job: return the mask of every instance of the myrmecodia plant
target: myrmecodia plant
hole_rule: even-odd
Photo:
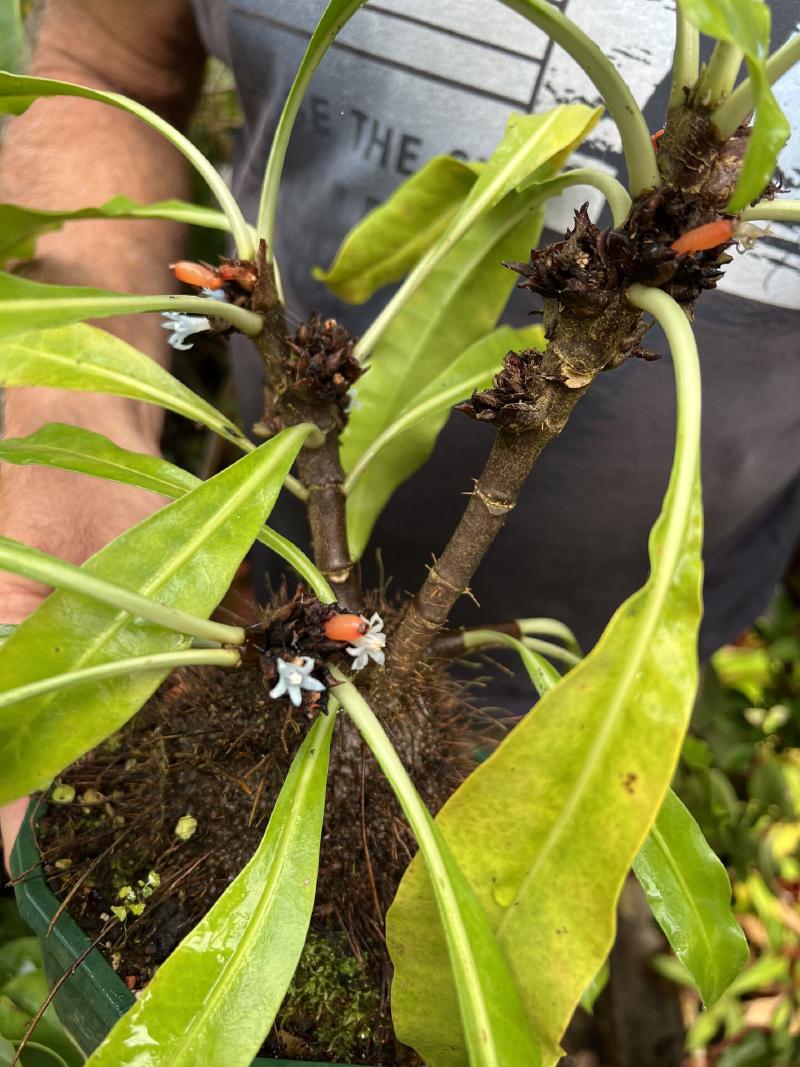
[[[18,113],[41,95],[78,94],[132,111],[170,138],[207,180],[223,212],[174,203],[141,206],[120,200],[71,215],[4,206],[3,254],[12,261],[28,255],[35,234],[71,218],[102,215],[179,218],[230,230],[238,257],[213,273],[202,297],[146,297],[36,284],[13,272],[0,278],[0,383],[106,391],[158,404],[203,423],[249,454],[205,484],[163,461],[133,454],[74,427],[49,426],[27,440],[3,442],[1,456],[9,461],[46,463],[144,486],[175,500],[77,569],[7,540],[0,544],[0,564],[59,588],[0,650],[2,799],[41,785],[133,715],[171,668],[186,662],[236,666],[253,647],[252,634],[207,620],[252,540],[260,538],[293,565],[322,601],[360,612],[362,595],[355,566],[378,511],[396,484],[424,461],[453,401],[498,429],[490,458],[454,535],[386,642],[387,670],[366,675],[369,699],[391,715],[390,693],[402,692],[510,511],[526,475],[599,371],[642,353],[645,313],[662,322],[674,353],[680,416],[672,478],[651,542],[652,574],[647,584],[619,609],[594,651],[560,681],[538,656],[524,624],[509,634],[463,635],[462,647],[503,640],[517,648],[543,698],[491,759],[468,779],[432,822],[370,705],[334,664],[332,700],[351,716],[395,790],[421,847],[387,920],[395,971],[393,1010],[397,1032],[432,1064],[551,1064],[576,1001],[602,965],[612,940],[615,901],[632,862],[677,952],[710,1003],[741,964],[743,945],[729,914],[725,876],[678,801],[665,799],[694,693],[700,603],[699,398],[696,353],[686,315],[702,289],[709,288],[743,220],[799,217],[796,203],[774,200],[768,186],[786,130],[769,85],[800,56],[798,38],[768,57],[769,13],[762,3],[688,0],[677,7],[673,94],[657,155],[633,96],[595,44],[544,0],[511,0],[510,6],[548,32],[590,74],[623,139],[630,189],[591,171],[556,173],[599,114],[577,104],[540,116],[513,116],[499,147],[484,166],[434,160],[350,234],[331,273],[331,285],[362,295],[406,273],[405,283],[357,344],[323,321],[288,339],[277,265],[270,260],[277,190],[289,135],[309,80],[330,42],[364,1],[333,2],[314,33],[276,132],[255,232],[209,164],[185,138],[147,110],[119,96],[41,79],[2,77],[4,109]],[[306,935],[313,898],[333,709],[316,723],[299,753],[256,855],[91,1059],[121,1064],[147,1033],[151,1063],[248,1063],[280,1005]],[[235,425],[127,345],[81,323],[85,318],[150,310],[169,312],[177,346],[199,329],[234,327],[255,339],[273,388],[265,422],[274,436],[257,450]],[[571,183],[597,184],[613,207],[614,229],[600,232],[582,211],[565,239],[519,263],[535,240],[542,202]],[[495,324],[512,282],[498,262],[513,259],[528,288],[544,297],[546,346]],[[307,501],[316,565],[262,522],[283,485]],[[271,664],[280,690],[300,701],[329,681],[314,656],[295,664],[289,648]],[[383,654],[379,622],[365,620],[353,638],[353,663]],[[720,41],[702,77],[698,65],[698,29]],[[346,388],[370,359],[356,408],[346,421]],[[419,219],[433,188],[438,215]],[[743,58],[750,78],[733,89]],[[325,661],[347,644],[325,645]],[[424,222],[429,243],[413,243]],[[755,126],[741,125],[755,105]]]

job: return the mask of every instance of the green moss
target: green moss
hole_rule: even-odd
[[[334,1060],[359,1060],[369,1049],[380,1004],[380,997],[363,964],[353,957],[346,939],[341,935],[329,935],[311,931],[278,1019],[278,1028],[296,1036],[309,1045],[311,1053],[324,1055]]]

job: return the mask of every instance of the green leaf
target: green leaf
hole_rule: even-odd
[[[175,499],[199,485],[201,479],[163,459],[121,448],[100,434],[78,427],[51,422],[26,438],[0,439],[0,459],[17,464],[40,464],[81,473],[139,487]],[[258,532],[257,539],[288,562],[323,602],[332,602],[335,598],[324,578],[305,553],[275,531],[265,527]]]
[[[20,0],[0,0],[0,69],[7,70],[17,70],[24,63],[24,31]]]
[[[736,46],[744,53],[756,101],[755,121],[737,187],[727,209],[730,213],[739,211],[761,195],[773,175],[778,157],[789,136],[790,126],[771,89],[765,66],[769,51],[771,19],[769,7],[761,0],[679,0],[681,10],[689,22],[703,33]]]
[[[716,1002],[748,961],[749,953],[746,939],[734,916],[730,903],[731,887],[725,868],[709,846],[694,818],[674,793],[669,791],[653,827],[634,863],[634,869],[654,914],[677,956],[694,978],[707,1007]]]
[[[556,685],[562,679],[557,670],[541,655],[527,647],[524,643],[511,635],[497,631],[476,629],[464,631],[463,638],[465,652],[494,645],[508,647],[518,654],[536,692],[541,696]]]
[[[36,282],[8,273],[0,273],[0,338],[31,330],[65,326],[88,319],[155,311],[183,311],[202,316],[219,318],[250,335],[259,333],[263,322],[260,316],[233,304],[202,297],[165,295],[141,296],[85,287],[62,286]]]
[[[484,911],[453,857],[450,848],[418,794],[379,720],[357,689],[334,667],[331,671],[340,683],[335,694],[364,738],[396,796],[420,847],[413,876],[435,900],[435,930],[441,939],[444,953],[444,983],[455,988],[456,1028],[452,1033],[440,1033],[438,1007],[439,988],[433,983],[427,986],[425,1007],[419,1006],[426,1025],[401,1029],[398,1016],[393,1012],[397,1037],[414,1047],[431,1067],[450,1063],[475,1067],[540,1067],[539,1051],[527,1022],[513,978]],[[429,945],[418,937],[412,925],[406,929],[407,938],[395,940],[395,957],[427,955]],[[403,981],[396,969],[393,990]]]
[[[21,1040],[31,1019],[37,1013],[49,994],[48,983],[42,971],[38,970],[17,976],[0,987],[0,1033],[13,1042]],[[84,1058],[73,1043],[61,1024],[52,1003],[47,1008],[32,1033],[32,1040],[58,1056],[71,1067],[77,1067],[84,1062]],[[28,1061],[23,1055],[23,1065]]]
[[[151,359],[123,341],[101,329],[82,324],[67,327],[19,334],[0,343],[0,387],[39,386],[88,391],[126,397],[161,406],[209,428],[245,450],[252,450],[252,445],[238,428],[211,405],[189,389]]]
[[[214,229],[229,230],[229,223],[224,214],[216,210],[178,200],[171,200],[141,205],[123,196],[117,196],[97,208],[87,208],[70,211],[53,211],[37,210],[13,204],[0,204],[0,267],[12,259],[25,259],[33,257],[36,238],[44,233],[59,229],[67,221],[102,218],[153,219],[168,219]]]
[[[320,715],[296,755],[269,820],[267,830],[253,857],[215,904],[160,968],[134,1006],[123,1016],[87,1063],[92,1067],[113,1067],[129,1061],[132,1049],[143,1049],[142,1036],[158,1049],[156,1058],[146,1062],[181,1067],[203,1064],[248,1067],[270,1029],[299,961],[311,917],[315,894],[330,744],[336,714]]]
[[[480,172],[481,164],[472,164],[444,155],[432,159],[406,181],[385,201],[360,220],[344,239],[329,270],[314,267],[313,276],[323,282],[339,297],[353,304],[363,304],[381,287],[402,278],[442,235],[460,208]]]
[[[257,227],[258,236],[265,239],[269,250],[274,247],[275,219],[280,183],[290,138],[304,95],[319,64],[337,35],[349,20],[367,0],[330,0],[314,30],[286,99],[274,134],[265,172],[261,191]]]
[[[218,604],[270,510],[310,427],[303,425],[284,432],[116,539],[85,563],[83,570],[176,608],[207,616]],[[42,696],[0,711],[0,804],[45,785],[54,775],[129,719],[160,684],[164,670],[76,686],[61,694]],[[187,647],[190,639],[70,591],[56,591],[0,646],[0,675],[8,689],[71,670],[153,652],[166,652]]]
[[[342,460],[345,470],[350,472],[375,441],[418,401],[421,385],[435,379],[444,382],[449,367],[462,355],[468,364],[477,353],[465,351],[494,328],[514,284],[514,277],[500,266],[500,260],[526,257],[539,238],[542,222],[535,191],[522,194],[514,193],[472,227],[419,288],[388,327],[377,348],[370,369],[357,386],[356,404],[342,438]],[[370,463],[352,489],[347,502],[348,537],[353,558],[359,558],[366,547],[374,523],[396,487],[413,474],[429,455],[447,414],[433,416],[387,446]],[[488,378],[488,360],[503,357],[495,338],[486,350]]]
[[[605,988],[609,979],[610,971],[608,960],[607,959],[581,995],[580,1004],[585,1012],[592,1014],[595,1003]]]
[[[362,360],[377,347],[389,327],[431,275],[464,237],[495,208],[530,175],[537,174],[545,183],[599,120],[601,110],[577,104],[559,106],[541,115],[511,114],[502,139],[485,165],[458,213],[443,235],[415,266],[400,289],[388,303],[359,341],[355,350],[357,357]]]
[[[230,229],[234,237],[239,256],[243,258],[253,258],[255,244],[251,230],[245,221],[235,199],[221,176],[191,141],[157,114],[141,104],[118,93],[103,91],[67,82],[43,78],[14,75],[0,71],[0,114],[21,114],[36,100],[43,97],[65,96],[80,97],[101,102],[131,113],[154,129],[174,145],[195,168],[208,185],[229,221]]]
[[[465,201],[453,226],[456,233],[496,205],[510,192],[522,184],[530,187],[530,177],[539,173],[543,181],[549,178],[562,167],[573,151],[586,137],[600,119],[603,108],[593,108],[579,104],[557,106],[541,114],[512,113],[509,117],[503,137],[482,170]]]
[[[41,967],[41,956],[37,937],[26,936],[6,941],[0,945],[0,985],[19,975]]]
[[[649,830],[669,786],[693,702],[697,675],[696,643],[701,613],[701,501],[698,471],[700,400],[696,347],[682,310],[664,294],[645,290],[641,301],[660,316],[672,347],[678,385],[679,415],[675,460],[663,508],[650,539],[651,574],[647,583],[618,609],[594,650],[543,696],[535,707],[447,802],[436,820],[483,907],[509,962],[535,1034],[543,1043],[542,1064],[551,1067],[560,1058],[558,1043],[580,997],[607,956],[613,941],[616,903],[623,881]],[[399,1033],[428,1029],[427,991],[436,988],[436,1024],[444,1043],[458,1048],[458,1011],[433,900],[413,861],[387,916],[387,942],[395,964],[393,1013]],[[398,954],[412,940],[427,951]],[[442,1065],[463,1064],[463,1057],[442,1055]]]

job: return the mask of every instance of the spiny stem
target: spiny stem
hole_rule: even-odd
[[[339,444],[342,422],[341,414],[336,403],[309,404],[292,395],[285,387],[284,369],[290,358],[284,308],[277,292],[272,266],[266,259],[266,244],[262,241],[259,250],[259,282],[253,297],[253,305],[263,316],[264,328],[255,342],[264,364],[271,387],[270,401],[281,423],[287,426],[309,421],[319,429],[318,439],[307,443],[297,456],[297,466],[304,491],[315,563],[330,586],[335,599],[350,610],[359,611],[363,608],[363,596],[357,572],[350,555],[347,535],[343,469],[341,464]]]
[[[434,562],[422,587],[408,605],[387,647],[389,669],[401,676],[415,671],[458,598],[467,592],[474,573],[517,502],[520,491],[543,449],[562,429],[589,384],[604,367],[622,362],[642,337],[641,317],[627,309],[618,296],[598,315],[587,319],[563,309],[558,312],[550,342],[536,371],[528,401],[535,401],[537,412],[536,425],[522,432],[499,429],[487,462],[462,517],[440,558]],[[569,368],[581,367],[581,375],[573,379]]]
[[[747,77],[713,113],[713,121],[723,139],[730,137],[755,108],[756,96],[751,79]],[[800,34],[796,34],[770,56],[766,63],[767,80],[771,85],[800,61]]]
[[[232,668],[238,667],[241,661],[238,651],[226,649],[190,649],[190,650],[134,657],[94,666],[39,680],[4,692],[0,694],[0,709],[19,702],[84,683],[97,682],[124,675],[152,671],[168,671],[180,667],[205,665]]]
[[[230,645],[241,645],[245,639],[245,629],[201,618],[173,608],[92,574],[87,570],[0,536],[0,568],[56,588],[64,588],[141,617],[173,631]]]
[[[681,11],[680,4],[676,1],[676,39],[673,59],[672,76],[669,104],[670,108],[685,105],[687,97],[686,90],[691,89],[699,78],[699,30],[692,25]]]

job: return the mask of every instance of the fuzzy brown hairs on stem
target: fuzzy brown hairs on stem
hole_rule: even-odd
[[[297,457],[299,475],[308,492],[306,505],[315,562],[329,583],[339,603],[353,612],[363,610],[364,598],[358,574],[349,552],[346,525],[346,502],[343,490],[344,474],[340,459],[339,442],[345,419],[341,397],[332,392],[330,397],[313,402],[305,388],[298,390],[286,372],[297,356],[288,336],[284,308],[278,296],[272,265],[267,261],[265,244],[262,240],[258,254],[258,280],[253,295],[252,308],[263,316],[264,326],[255,343],[266,369],[269,385],[263,422],[273,431],[304,422],[315,424],[325,439],[320,447],[304,446]],[[338,361],[335,373],[341,375],[342,368],[350,381],[357,377],[349,359]]]

